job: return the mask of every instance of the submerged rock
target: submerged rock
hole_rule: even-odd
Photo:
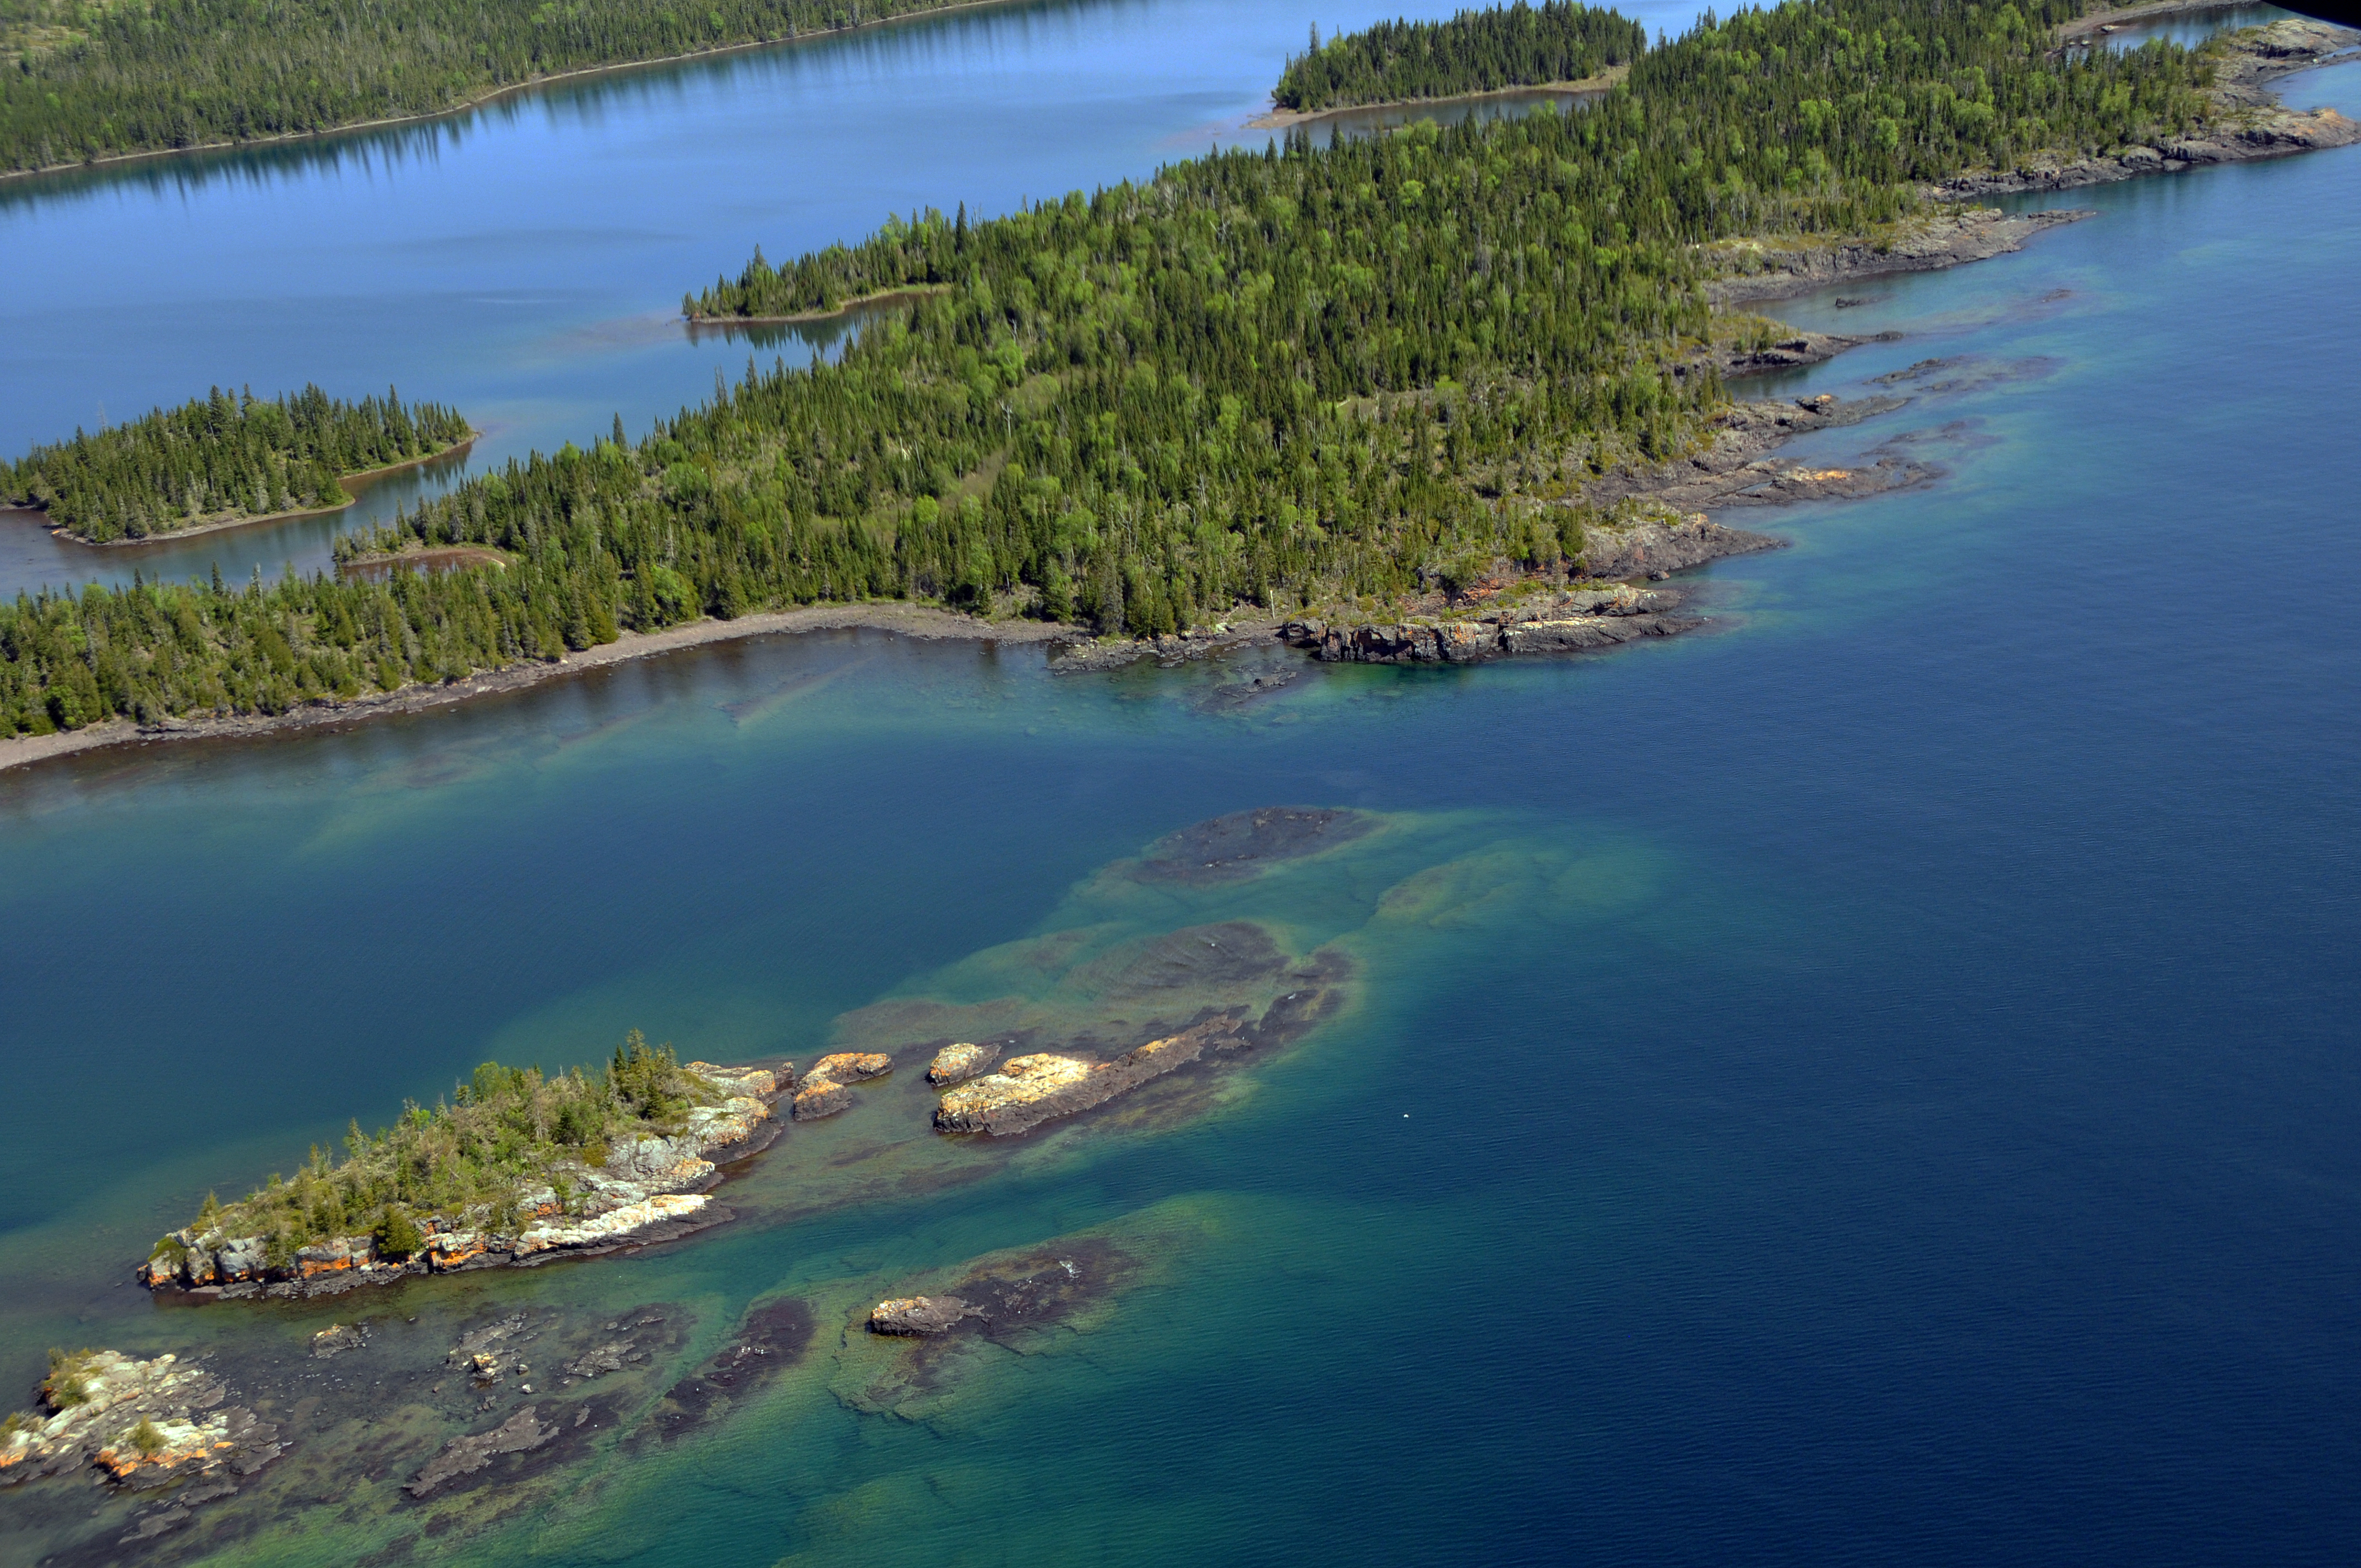
[[[1362,837],[1375,826],[1375,817],[1351,809],[1272,806],[1235,812],[1200,822],[1160,839],[1143,855],[1133,873],[1137,880],[1208,884],[1244,879],[1267,865],[1304,858]],[[1280,630],[1282,638],[1299,648],[1317,645],[1327,632],[1323,622],[1294,621]]]
[[[735,1335],[706,1365],[668,1389],[648,1425],[653,1435],[674,1434],[697,1426],[752,1392],[760,1384],[799,1359],[809,1346],[815,1325],[810,1308],[798,1298],[780,1298],[760,1304],[750,1311]]]
[[[538,1449],[557,1438],[561,1428],[540,1421],[537,1406],[528,1405],[516,1411],[503,1424],[486,1432],[453,1439],[403,1489],[414,1498],[424,1498],[451,1479],[484,1469],[495,1457]]]

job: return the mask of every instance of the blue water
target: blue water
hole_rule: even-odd
[[[1840,392],[1931,357],[1956,389],[1791,454],[1836,463],[1904,437],[1949,470],[1938,485],[1866,502],[1737,516],[1795,542],[1706,575],[1716,632],[1602,658],[1458,670],[1311,669],[1277,696],[1230,707],[1222,669],[1052,677],[1035,655],[849,632],[698,651],[441,713],[298,739],[96,754],[0,777],[0,910],[10,1095],[0,1110],[0,1387],[27,1384],[50,1343],[252,1354],[364,1310],[393,1356],[499,1301],[595,1316],[649,1300],[686,1304],[694,1365],[752,1300],[794,1294],[821,1322],[810,1352],[767,1390],[679,1441],[603,1446],[435,1536],[390,1489],[462,1420],[402,1396],[303,1446],[225,1512],[221,1561],[343,1563],[377,1551],[482,1563],[1224,1562],[2345,1563],[2361,1530],[2361,1073],[2354,1049],[2361,945],[2361,545],[2341,428],[2361,334],[2347,274],[2361,236],[2361,154],[2344,152],[2071,192],[2101,214],[2003,259],[1782,306],[1801,325],[1905,332],[1781,385]],[[648,1255],[255,1316],[157,1310],[123,1270],[210,1186],[228,1191],[484,1058],[592,1059],[629,1025],[715,1058],[818,1049],[844,1013],[889,997],[975,1000],[1031,972],[1015,944],[1052,932],[1148,933],[1240,917],[1355,959],[1354,1008],[1299,1047],[1249,1066],[1194,1120],[1049,1140],[957,1187],[851,1189],[899,1157],[948,1167],[957,1150],[876,1155],[885,1103],[792,1135],[736,1192],[739,1224]],[[845,1331],[864,1304],[990,1250],[1101,1234],[1154,1263],[1100,1318],[922,1398],[879,1397],[901,1352]],[[1386,824],[1365,844],[1234,888],[1144,895],[1101,870],[1201,817],[1274,802],[1359,806]],[[91,1530],[89,1491],[0,1493],[0,1561],[29,1562]],[[2361,66],[2298,78],[2290,99],[2361,113]],[[321,1459],[365,1430],[390,1445],[365,1474]]]

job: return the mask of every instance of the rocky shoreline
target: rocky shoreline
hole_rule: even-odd
[[[2288,109],[2268,85],[2289,75],[2327,63],[2361,48],[2361,31],[2305,17],[2293,17],[2216,39],[2220,57],[2213,95],[2218,113],[2213,125],[2200,136],[2125,149],[2118,155],[2031,162],[2017,169],[1961,176],[1934,187],[1931,193],[1944,200],[1969,200],[1993,195],[2068,189],[2227,163],[2256,161],[2361,143],[2361,125],[2329,107],[2302,112]]]
[[[1721,305],[1783,300],[1860,278],[1943,269],[2014,252],[2048,229],[2096,215],[2089,210],[2063,210],[2011,215],[1992,208],[1975,208],[1961,212],[1934,214],[1905,222],[1875,237],[1820,246],[1754,239],[1729,242],[1710,250],[1712,260],[1733,274],[1708,284],[1708,298]],[[1757,364],[1767,368],[1812,361],[1796,359]]]

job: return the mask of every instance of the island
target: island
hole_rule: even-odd
[[[23,460],[0,467],[0,503],[41,510],[58,533],[88,544],[121,544],[344,509],[355,502],[344,483],[426,463],[466,448],[478,434],[456,411],[431,402],[404,403],[395,389],[352,403],[331,398],[314,384],[299,393],[267,400],[214,387],[205,398],[31,451]]]
[[[671,1047],[652,1047],[634,1030],[601,1070],[555,1073],[488,1062],[434,1108],[408,1104],[393,1124],[370,1135],[353,1123],[341,1163],[316,1147],[291,1179],[274,1174],[267,1186],[227,1206],[209,1197],[195,1221],[160,1239],[138,1274],[146,1286],[208,1299],[316,1297],[405,1277],[595,1255],[684,1235],[731,1217],[708,1196],[720,1162],[749,1158],[777,1135],[771,1107],[792,1079],[792,1064],[776,1069],[678,1062]]]
[[[238,585],[97,587],[0,606],[0,762],[82,742],[250,729],[365,714],[704,639],[786,629],[795,618],[932,614],[980,636],[1057,639],[1060,667],[1199,653],[1276,635],[1331,659],[1570,652],[1699,625],[1671,575],[1777,540],[1703,516],[1711,508],[1864,495],[1932,479],[1938,468],[1898,447],[1851,469],[1803,468],[1774,456],[1790,437],[1900,407],[1915,390],[1847,401],[1742,398],[1743,377],[1825,359],[1865,339],[1790,330],[1753,304],[1849,278],[2003,255],[2073,214],[2006,214],[1972,203],[1982,191],[2054,188],[2351,144],[2361,129],[2332,111],[2286,111],[2264,84],[2361,41],[2351,31],[2288,21],[2191,50],[2158,42],[2127,51],[2069,45],[2074,0],[2002,7],[1997,21],[1931,0],[1811,0],[1707,21],[1642,55],[1594,108],[1219,153],[981,223],[930,211],[779,267],[762,258],[688,302],[701,320],[761,319],[901,294],[830,363],[760,370],[650,432],[509,462],[349,543],[388,570]]]

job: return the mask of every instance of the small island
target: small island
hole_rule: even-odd
[[[49,526],[82,543],[116,544],[340,510],[355,503],[344,483],[427,462],[466,447],[477,433],[456,410],[430,402],[404,403],[395,390],[353,403],[332,398],[313,384],[299,393],[267,400],[214,387],[208,396],[65,442],[35,447],[26,458],[0,468],[0,502],[45,511]]]
[[[792,1079],[792,1069],[678,1063],[672,1047],[650,1047],[635,1029],[603,1069],[555,1073],[488,1062],[433,1109],[409,1103],[392,1126],[368,1135],[353,1123],[340,1164],[316,1147],[291,1179],[274,1173],[267,1186],[227,1206],[209,1197],[195,1221],[160,1239],[139,1273],[146,1286],[214,1299],[319,1296],[406,1277],[595,1254],[682,1235],[731,1217],[709,1200],[718,1160],[748,1158],[777,1135],[770,1107]]]

